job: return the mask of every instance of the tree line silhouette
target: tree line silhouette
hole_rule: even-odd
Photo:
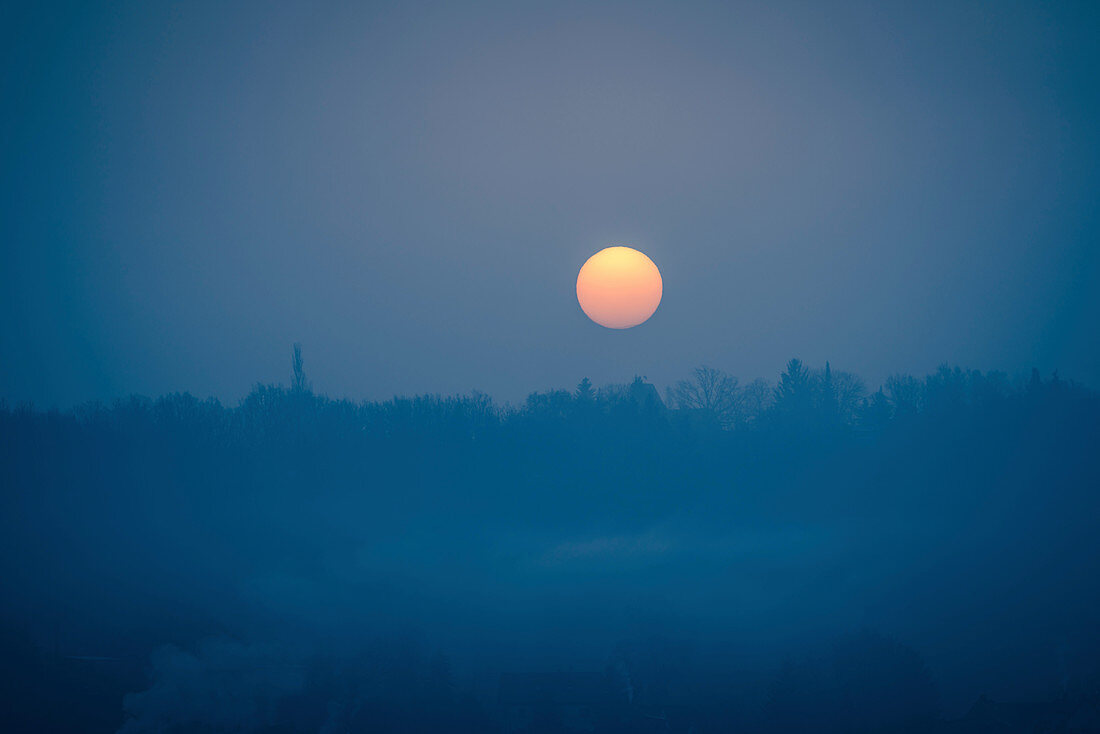
[[[520,728],[507,729],[493,683],[472,679],[477,666],[521,682],[561,667],[553,651],[579,645],[603,662],[587,715],[595,731],[755,731],[917,732],[945,730],[937,696],[976,676],[1075,701],[1089,700],[1100,654],[1093,610],[1100,601],[1094,518],[1100,515],[1100,398],[1083,385],[1035,371],[1025,378],[944,366],[924,377],[894,376],[873,392],[851,372],[790,361],[773,384],[702,366],[661,394],[647,380],[532,393],[521,405],[500,405],[483,393],[353,402],[314,393],[296,345],[289,386],[258,385],[233,407],[184,393],[43,411],[0,403],[0,582],[4,694],[10,720],[38,731],[72,731],[77,724],[122,731],[566,731],[567,716],[537,699]],[[688,651],[628,627],[638,597],[659,597],[683,615],[725,620]],[[943,646],[934,669],[892,635],[942,611]],[[429,634],[479,648],[445,658],[393,640],[411,617]],[[573,601],[572,627],[545,638],[534,635],[545,606]],[[728,637],[757,645],[756,658],[701,654]],[[888,634],[846,631],[871,608]],[[506,649],[527,640],[537,650],[520,661]]]
[[[372,441],[411,432],[472,437],[556,422],[594,422],[605,428],[617,420],[634,426],[639,417],[676,428],[805,432],[874,431],[920,416],[962,416],[990,410],[1066,410],[1071,403],[1092,407],[1097,394],[1077,382],[1061,380],[1056,372],[1046,380],[1033,368],[1028,379],[1010,380],[1006,373],[977,371],[944,365],[922,379],[909,375],[893,375],[873,393],[856,374],[830,368],[811,369],[798,359],[791,359],[774,384],[759,378],[745,384],[723,370],[702,366],[666,389],[664,399],[642,378],[597,389],[586,377],[573,389],[531,393],[522,405],[498,405],[484,392],[447,396],[429,394],[378,401],[351,402],[314,393],[305,372],[300,346],[295,344],[291,387],[259,384],[233,408],[213,398],[201,399],[187,393],[175,393],[152,399],[136,395],[107,404],[91,402],[66,411],[36,411],[32,404],[13,406],[0,399],[0,413],[11,438],[18,440],[19,428],[47,427],[60,434],[86,426],[115,432],[151,430],[173,432],[214,443],[255,444],[292,436],[298,441],[343,435]]]

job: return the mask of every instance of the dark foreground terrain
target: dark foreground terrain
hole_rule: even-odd
[[[126,732],[1080,732],[1100,730],[1100,403],[1094,393],[1054,376],[1010,377],[946,368],[924,378],[898,377],[872,393],[853,375],[791,362],[775,384],[741,384],[705,368],[661,396],[647,383],[532,394],[523,406],[496,406],[487,396],[423,397],[358,404],[316,396],[299,370],[292,388],[259,386],[235,407],[179,394],[47,413],[24,406],[0,408],[0,668],[3,731]]]

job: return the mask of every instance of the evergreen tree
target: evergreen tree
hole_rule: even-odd
[[[595,391],[588,377],[584,377],[578,384],[574,393],[574,398],[579,402],[590,402],[594,400],[595,396]]]
[[[292,363],[293,371],[293,379],[292,388],[294,392],[299,393],[311,392],[311,385],[304,373],[304,364],[301,351],[301,346],[298,342],[293,345],[293,359]]]

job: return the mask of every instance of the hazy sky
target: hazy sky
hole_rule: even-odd
[[[898,371],[923,373],[944,362],[1016,372],[1035,365],[1100,387],[1100,216],[1100,7],[1095,3],[686,3],[142,3],[4,3],[0,21],[0,397],[64,406],[88,399],[184,390],[234,401],[258,381],[289,381],[291,344],[300,340],[315,388],[330,395],[381,398],[397,393],[484,390],[504,400],[589,377],[598,384],[640,374],[663,386],[704,362],[746,378],[775,376],[790,356],[852,370],[874,381]],[[629,244],[649,254],[664,273],[665,300],[651,321],[631,331],[608,331],[588,321],[574,299],[575,273],[591,253],[612,244]]]

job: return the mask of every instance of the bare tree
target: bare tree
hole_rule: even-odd
[[[832,372],[833,383],[838,407],[842,420],[848,423],[854,422],[857,413],[866,395],[866,388],[862,379],[850,372],[837,370]]]
[[[681,410],[696,410],[708,412],[724,428],[731,427],[740,417],[741,410],[737,378],[731,376],[720,370],[701,365],[694,370],[691,379],[681,380],[667,390],[668,399],[671,405]]]
[[[910,375],[901,374],[888,377],[885,383],[885,392],[893,411],[894,416],[902,416],[915,414],[921,412],[925,407],[925,398],[923,382]]]
[[[755,420],[761,416],[773,402],[774,395],[772,386],[765,380],[760,377],[739,389],[738,398],[740,410],[740,419],[747,422]]]

